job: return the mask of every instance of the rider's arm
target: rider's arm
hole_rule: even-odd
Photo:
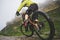
[[[26,4],[27,0],[26,0],[19,5],[21,6],[19,6],[17,11],[20,12],[20,11],[24,6]]]

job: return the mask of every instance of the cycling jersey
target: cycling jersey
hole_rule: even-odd
[[[19,6],[17,11],[20,12],[20,11],[24,6],[28,6],[28,7],[35,2],[32,2],[32,0],[25,0],[19,5],[21,6]]]

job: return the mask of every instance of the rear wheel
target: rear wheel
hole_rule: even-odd
[[[26,27],[22,24],[20,27],[21,32],[26,36],[29,37],[33,35],[33,29],[31,25],[30,24],[26,25],[28,26]]]
[[[46,14],[42,12],[39,11],[34,12],[32,16],[32,19],[34,19],[37,16],[38,17],[39,25],[41,25],[41,26],[39,26],[41,28],[38,30],[35,28],[34,29],[39,38],[42,40],[52,40],[53,37],[54,37],[54,34],[55,34],[55,28],[54,28],[54,25],[51,19],[49,18],[49,16]],[[44,25],[43,27],[41,23],[43,23]],[[38,14],[36,15],[36,14]],[[38,16],[37,15],[38,15]]]

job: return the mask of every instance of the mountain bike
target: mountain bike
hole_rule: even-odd
[[[36,34],[40,39],[41,40],[52,40],[54,36],[55,32],[54,24],[51,19],[47,14],[48,13],[46,13],[39,11],[34,11],[36,12],[31,12],[33,13],[29,16],[28,21],[27,25],[28,24],[26,27],[23,22],[21,26],[20,25],[20,30],[25,36],[29,37],[33,36],[34,33],[36,33]],[[37,16],[38,18],[38,23],[37,23],[39,26],[38,25],[39,29],[38,31],[34,24],[33,17],[34,19],[36,15],[35,14],[39,15]],[[24,18],[25,14],[22,14],[23,21],[24,23]]]

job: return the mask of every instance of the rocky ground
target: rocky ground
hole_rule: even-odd
[[[36,36],[29,37],[23,36],[0,36],[0,40],[41,40]],[[60,40],[60,38],[55,38],[52,40]]]

